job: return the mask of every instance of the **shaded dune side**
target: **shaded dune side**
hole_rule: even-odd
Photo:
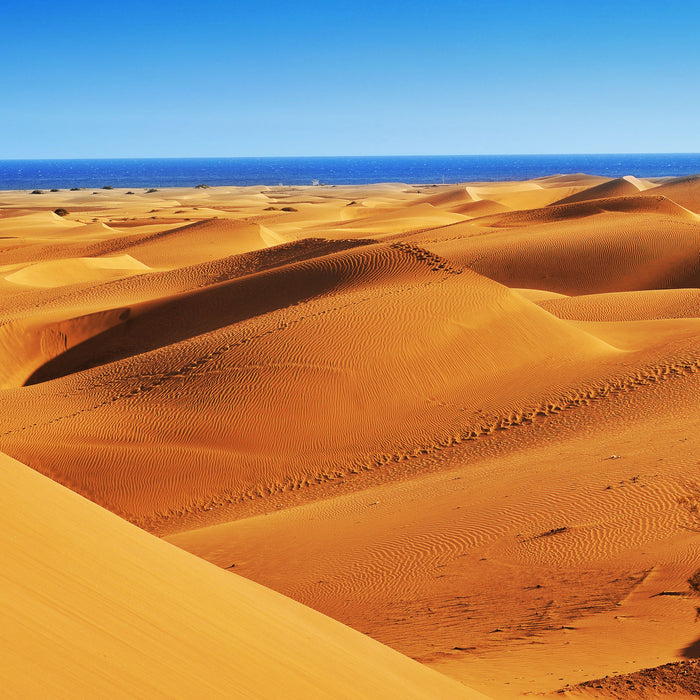
[[[205,508],[304,486],[431,450],[496,429],[526,409],[545,410],[548,392],[562,390],[562,369],[570,380],[602,359],[621,354],[610,345],[558,319],[504,287],[471,272],[452,267],[434,254],[407,244],[369,246],[311,261],[304,274],[334,291],[293,306],[280,302],[277,310],[169,346],[49,382],[0,394],[0,405],[15,407],[7,415],[1,440],[5,450],[79,492],[132,519]],[[160,329],[174,320],[162,318]]]
[[[121,323],[95,335],[54,358],[36,370],[25,384],[34,384],[108,363],[169,345],[258,316],[289,307],[332,292],[340,284],[348,280],[348,269],[339,274],[332,264],[301,262],[220,283],[206,288],[172,296],[118,310]],[[89,318],[74,319],[79,323],[89,323]],[[105,314],[99,313],[94,315],[99,322]]]
[[[475,218],[509,211],[508,207],[495,201],[485,199],[466,203],[452,207],[451,211]]]
[[[648,196],[633,196],[602,198],[566,204],[559,203],[545,207],[480,217],[475,223],[480,226],[504,227],[527,226],[534,224],[578,219],[608,212],[641,213],[669,215],[682,220],[699,221],[698,216],[662,195]]]
[[[700,175],[693,175],[695,176],[677,178],[646,191],[644,195],[649,196],[662,195],[674,201],[680,205],[700,215]]]
[[[312,610],[248,580],[226,572],[145,533],[2,454],[2,486],[0,490],[0,551],[4,563],[0,575],[0,592],[3,602],[3,626],[0,638],[0,672],[7,697],[193,697],[205,694],[211,697],[403,697],[418,698],[483,696]]]
[[[189,265],[163,270],[155,270],[126,278],[106,282],[73,284],[62,288],[59,292],[39,288],[27,289],[17,287],[11,295],[6,288],[0,300],[0,324],[4,325],[14,319],[22,319],[29,315],[36,315],[38,310],[52,312],[62,310],[72,311],[76,314],[88,311],[101,311],[117,304],[127,305],[199,288],[249,274],[351,248],[374,243],[372,239],[341,239],[305,238],[297,241],[200,262],[190,261]],[[196,252],[191,256],[196,260]]]
[[[642,183],[633,178],[626,178],[622,177],[599,184],[559,200],[554,204],[566,204],[604,198],[625,196],[638,194],[642,188]]]
[[[473,198],[469,194],[465,186],[460,186],[455,188],[451,188],[446,191],[424,197],[419,201],[441,208],[448,208],[453,211],[455,206],[461,205],[474,202]]]
[[[66,358],[80,358],[80,353],[95,352],[103,359],[105,350],[112,359],[124,356],[125,338],[129,333],[124,328],[80,350],[71,350],[76,346],[129,320],[138,310],[147,315],[150,305],[174,303],[190,294],[195,298],[199,294],[220,296],[222,305],[230,309],[231,303],[224,290],[206,293],[202,290],[225,282],[326,254],[373,243],[370,241],[328,241],[321,239],[305,239],[301,241],[224,258],[170,271],[154,272],[107,283],[74,285],[61,289],[60,293],[37,290],[12,297],[10,302],[0,309],[0,344],[5,361],[0,368],[0,387],[20,386],[42,365],[67,352]],[[175,310],[170,328],[160,329],[170,337],[180,339],[196,333],[183,328]],[[210,314],[197,320],[198,328],[208,330],[225,324]],[[158,347],[164,343],[146,328],[147,337],[138,352]],[[88,367],[106,361],[95,356],[88,363]],[[69,360],[76,368],[82,360]],[[291,296],[297,292],[289,290]]]
[[[414,240],[450,260],[510,287],[542,290],[572,295],[656,289],[700,287],[700,260],[698,253],[700,226],[697,222],[663,215],[630,212],[623,217],[615,213],[598,214],[594,217],[531,224],[525,235],[517,225],[511,230],[488,231],[473,223],[449,226]]]

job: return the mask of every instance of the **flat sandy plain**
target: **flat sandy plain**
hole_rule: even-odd
[[[700,178],[649,180],[570,175],[513,183],[479,183],[445,186],[236,187],[0,193],[0,401],[2,601],[0,675],[9,697],[482,697],[505,698],[537,693],[561,697],[693,697],[700,685],[700,438]]]

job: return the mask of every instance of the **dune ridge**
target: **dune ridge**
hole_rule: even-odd
[[[644,189],[648,189],[647,185],[633,176],[626,176],[604,182],[558,200],[556,204],[564,204],[588,201],[597,199],[623,196],[636,194]]]
[[[54,432],[52,477],[66,483],[88,483],[90,497],[131,518],[192,508],[191,501],[239,499],[258,490],[272,491],[324,475],[352,473],[379,460],[392,448],[418,452],[435,443],[451,444],[528,416],[541,410],[543,384],[536,368],[544,361],[585,370],[585,361],[604,356],[618,358],[620,351],[586,331],[570,326],[486,278],[452,267],[423,249],[398,243],[359,248],[239,280],[242,304],[228,283],[129,314],[117,325],[57,357],[44,370],[60,369],[58,383],[36,372],[22,392],[31,404],[45,406],[45,418],[29,425],[20,410],[8,424],[2,443],[23,459],[44,462],[43,448],[30,438],[38,430]],[[170,455],[171,465],[187,465],[164,478],[148,466],[152,441],[183,443],[181,456]],[[124,438],[107,450],[95,437],[96,413],[101,434],[120,415],[130,415]],[[72,359],[102,361],[104,352],[125,354],[124,362],[113,362],[73,375]],[[87,474],[71,457],[75,444],[94,444]],[[192,447],[204,440],[218,448],[206,468]],[[146,396],[173,407],[145,422],[151,408],[140,400]],[[498,384],[510,387],[508,403],[483,395]],[[128,456],[126,473],[108,465],[116,448]],[[356,386],[377,386],[389,380],[396,393],[357,392]],[[306,298],[279,298],[286,289],[298,289],[304,279]],[[401,332],[390,336],[381,333],[390,318],[401,321]],[[310,342],[308,325],[322,323],[323,335]],[[128,474],[152,474],[152,487],[140,483]],[[233,425],[223,418],[229,410],[241,416]],[[492,428],[482,420],[493,413],[500,417]],[[58,471],[56,457],[66,449],[64,465]],[[479,409],[478,422],[460,418]],[[154,334],[163,345],[157,349],[148,348]],[[224,327],[207,333],[211,318]],[[511,358],[510,346],[520,345],[518,359]],[[321,340],[325,337],[337,338],[332,348]],[[236,316],[227,319],[224,299]],[[352,415],[343,409],[349,403],[357,408]],[[224,401],[211,397],[213,385]],[[267,402],[272,386],[277,400]],[[443,425],[455,425],[449,434]],[[187,395],[180,393],[187,380]]]

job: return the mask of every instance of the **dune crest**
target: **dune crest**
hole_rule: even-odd
[[[33,264],[11,273],[4,278],[8,281],[16,284],[34,287],[51,288],[86,282],[91,282],[114,279],[134,274],[141,274],[152,269],[129,255],[100,258],[88,258],[66,259]]]

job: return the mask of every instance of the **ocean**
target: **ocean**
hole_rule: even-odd
[[[574,155],[414,156],[215,158],[28,160],[0,160],[0,190],[24,190],[79,187],[96,188],[105,186],[135,188],[168,187],[193,187],[200,184],[244,186],[257,185],[311,185],[315,179],[326,185],[367,184],[381,182],[398,182],[410,184],[454,183],[476,181],[523,180],[555,174],[584,173],[612,177],[631,175],[642,177],[684,176],[700,173],[700,154],[580,154]]]

